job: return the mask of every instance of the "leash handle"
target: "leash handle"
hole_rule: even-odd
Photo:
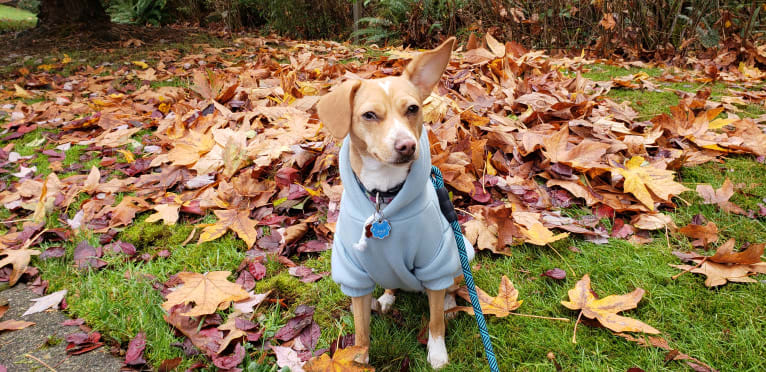
[[[443,177],[438,167],[432,165],[431,176],[431,180],[437,194],[439,200],[440,208],[445,217],[451,225],[456,241],[464,277],[473,309],[490,369],[493,372],[499,372],[499,370],[493,347],[476,291],[475,285],[469,263],[464,240],[455,210],[443,181]]]

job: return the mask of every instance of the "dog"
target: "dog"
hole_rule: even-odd
[[[454,234],[440,210],[436,193],[430,181],[430,146],[423,125],[422,111],[423,103],[440,79],[449,61],[455,42],[455,38],[449,38],[438,47],[415,56],[401,76],[362,80],[347,80],[322,97],[317,105],[319,118],[334,138],[343,140],[339,156],[339,171],[344,187],[332,250],[332,279],[340,284],[342,292],[352,298],[356,345],[366,347],[370,346],[370,317],[372,306],[383,312],[390,310],[395,300],[395,289],[426,292],[429,304],[429,337],[427,345],[427,360],[435,370],[449,363],[445,342],[445,306],[454,306],[454,296],[447,295],[448,288],[454,288],[461,272]],[[376,300],[371,296],[376,284],[386,289],[384,294]],[[469,258],[473,258],[473,247],[468,245]],[[370,359],[368,354],[359,359],[365,363]]]

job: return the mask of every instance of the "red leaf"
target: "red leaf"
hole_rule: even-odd
[[[559,268],[555,268],[546,271],[541,275],[549,277],[557,280],[562,280],[566,278],[566,272],[563,270]]]
[[[127,350],[125,360],[125,364],[130,365],[141,365],[146,364],[146,360],[143,358],[143,354],[146,344],[146,337],[144,332],[139,332],[130,342]]]
[[[486,203],[491,200],[491,196],[478,181],[473,181],[474,189],[470,194],[471,198],[481,203]]]
[[[230,369],[234,368],[238,365],[243,361],[245,355],[245,351],[241,344],[238,342],[235,346],[234,354],[226,356],[214,355],[212,358],[214,365],[222,369]]]

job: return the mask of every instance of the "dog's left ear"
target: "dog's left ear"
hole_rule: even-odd
[[[450,59],[451,53],[455,43],[455,37],[450,37],[435,49],[422,53],[415,57],[406,67],[403,76],[407,78],[416,86],[420,93],[421,99],[427,98],[440,79]]]

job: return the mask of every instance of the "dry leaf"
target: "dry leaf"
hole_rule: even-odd
[[[552,231],[543,226],[541,222],[536,222],[528,230],[521,227],[520,228],[525,237],[525,242],[532,244],[539,245],[545,245],[567,237],[570,234],[566,233],[562,233],[554,235]]]
[[[714,255],[709,257],[693,254],[673,252],[685,261],[691,261],[697,265],[669,265],[682,270],[705,275],[706,276],[705,285],[711,287],[723,285],[729,282],[753,283],[758,282],[749,276],[759,273],[766,273],[766,262],[760,261],[764,251],[765,244],[752,244],[745,250],[741,252],[734,252],[735,240],[731,239],[718,247]]]
[[[168,295],[166,301],[161,305],[167,312],[175,305],[179,304],[194,303],[194,306],[188,312],[180,314],[186,316],[195,316],[211,314],[215,312],[221,304],[226,304],[230,301],[236,301],[249,298],[248,293],[239,285],[228,281],[227,277],[232,273],[228,271],[217,271],[204,274],[193,273],[189,272],[182,272],[177,274],[184,284]]]
[[[577,282],[574,288],[568,291],[570,301],[561,301],[562,305],[572,310],[581,310],[583,315],[591,319],[596,319],[604,326],[615,332],[642,332],[652,334],[656,334],[660,333],[658,330],[638,320],[617,315],[616,313],[635,308],[645,292],[642,288],[636,288],[633,292],[622,295],[611,295],[601,299],[597,299],[591,289],[590,278],[586,273],[583,278]]]
[[[307,372],[361,372],[365,371],[374,372],[376,368],[355,361],[362,358],[367,354],[367,348],[359,346],[350,346],[343,349],[336,350],[332,358],[326,353],[318,357],[315,357],[308,361],[302,368]]]
[[[706,246],[710,243],[715,243],[718,239],[718,229],[715,223],[709,222],[705,225],[690,224],[679,229],[678,232],[690,238],[697,240],[692,243],[693,245]]]
[[[40,251],[32,249],[23,248],[21,249],[5,249],[0,252],[0,256],[6,255],[0,262],[0,268],[1,268],[7,265],[12,265],[12,270],[9,279],[9,285],[13,287],[27,269],[27,268],[32,256],[41,254]]]
[[[1,322],[0,323],[0,332],[5,331],[11,331],[20,330],[35,324],[34,322],[17,320],[6,320]]]
[[[504,317],[509,315],[511,311],[515,310],[521,306],[524,300],[517,300],[519,292],[513,285],[509,278],[503,275],[501,281],[496,298],[489,295],[476,285],[476,291],[482,311],[485,315],[494,315],[498,317]],[[467,287],[464,286],[459,288],[456,294],[470,303],[470,298]],[[458,306],[448,310],[451,312],[458,311],[463,311],[471,315],[475,314],[471,306]]]
[[[248,248],[252,248],[257,238],[257,232],[255,229],[257,222],[249,218],[250,210],[215,210],[214,213],[220,220],[214,224],[206,227],[202,231],[198,243],[202,243],[214,240],[220,237],[230,229],[236,233],[240,238],[244,240]]]
[[[178,220],[179,216],[179,210],[182,206],[178,204],[160,204],[153,207],[157,212],[149,216],[144,222],[151,223],[162,220],[165,225],[175,225]]]
[[[640,156],[635,156],[626,162],[624,167],[611,168],[613,172],[617,172],[625,178],[624,183],[624,191],[632,194],[648,208],[654,211],[654,200],[649,190],[663,201],[669,201],[670,197],[677,195],[687,190],[687,188],[673,180],[674,172],[654,167],[650,165],[643,165],[645,159]]]
[[[723,211],[744,215],[747,213],[742,208],[731,202],[729,200],[734,194],[734,187],[730,180],[727,178],[719,189],[715,190],[710,185],[704,184],[697,185],[696,191],[704,200],[704,204],[717,204]]]
[[[61,290],[42,297],[29,300],[35,303],[21,316],[24,316],[44,311],[50,308],[57,307],[61,302],[67,294],[67,290]]]

